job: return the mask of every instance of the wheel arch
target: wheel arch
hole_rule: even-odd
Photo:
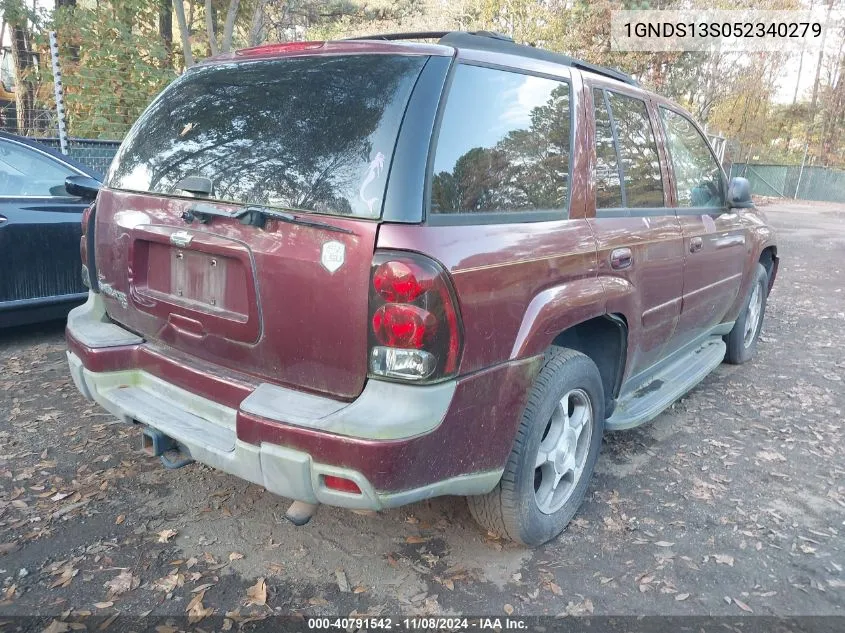
[[[604,389],[606,418],[611,416],[622,383],[628,350],[628,323],[623,314],[605,314],[574,325],[559,333],[552,341],[552,345],[575,350],[589,357],[597,365]]]
[[[763,265],[767,272],[768,280],[767,294],[771,292],[777,273],[779,259],[777,253],[777,245],[769,245],[763,248],[758,259],[758,262]]]

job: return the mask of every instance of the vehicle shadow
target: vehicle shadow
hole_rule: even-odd
[[[0,349],[4,349],[27,346],[47,342],[55,342],[63,337],[67,319],[57,319],[48,321],[5,328],[0,328]]]

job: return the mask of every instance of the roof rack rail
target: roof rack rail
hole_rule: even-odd
[[[607,77],[638,87],[640,85],[632,76],[613,68],[604,67],[534,46],[517,44],[510,36],[490,31],[420,31],[422,32],[392,33],[345,38],[349,40],[377,40],[394,41],[424,39],[438,39],[439,43],[459,48],[477,49],[505,53],[549,61]]]
[[[639,87],[639,82],[631,76],[615,68],[601,66],[575,59],[573,59],[571,65],[579,70],[583,70],[615,79],[634,86]]]
[[[391,33],[343,38],[346,40],[375,40],[394,41],[424,39],[441,39],[453,32],[450,31],[421,31],[419,32],[411,32]],[[499,40],[513,43],[515,41],[508,36],[497,32],[487,31],[475,31],[473,32],[464,32],[471,35]]]
[[[453,31],[444,36],[439,43],[459,48],[478,49],[515,55],[549,61],[605,76],[631,85],[639,87],[639,83],[635,79],[621,71],[589,63],[569,56],[533,46],[517,44],[509,38],[505,40],[487,37],[478,37],[472,33],[457,31]]]

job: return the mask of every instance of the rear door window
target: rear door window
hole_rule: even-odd
[[[661,107],[660,111],[675,177],[678,207],[724,207],[726,204],[722,171],[711,151],[708,142],[699,132],[690,120],[680,114]]]
[[[131,130],[111,166],[107,184],[112,188],[169,195],[190,195],[176,187],[181,180],[192,175],[212,180],[212,199],[242,204],[255,204],[369,218],[379,218],[392,154],[404,112],[414,84],[428,57],[400,55],[353,55],[349,56],[309,56],[195,67],[175,82],[155,100]]]
[[[622,197],[621,174],[610,116],[604,91],[597,89],[593,89],[596,136],[596,207],[600,209],[609,208],[620,208],[624,206]]]
[[[625,206],[629,208],[651,208],[664,206],[664,198],[658,151],[646,104],[643,100],[607,90],[608,98],[618,141],[618,152],[623,174]]]
[[[552,217],[563,217],[568,204],[571,145],[571,111],[570,86],[568,82],[503,70],[469,65],[458,65],[445,106],[434,159],[431,189],[431,214],[443,214],[548,212]]]

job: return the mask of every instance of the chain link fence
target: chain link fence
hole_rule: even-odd
[[[101,175],[105,175],[120,145],[121,141],[96,139],[67,138],[67,155],[94,170]],[[45,138],[36,139],[40,142],[56,150],[61,150],[60,138]]]
[[[735,164],[731,168],[731,177],[740,176],[748,179],[754,194],[816,201],[845,202],[845,170],[814,166],[787,165],[767,164]]]

